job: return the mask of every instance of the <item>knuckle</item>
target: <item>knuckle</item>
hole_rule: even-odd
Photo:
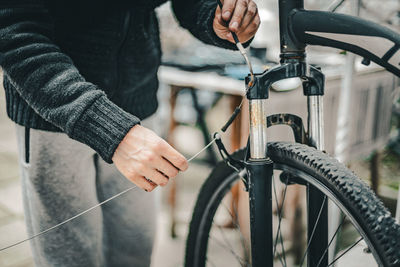
[[[177,176],[178,174],[178,170],[174,169],[170,170],[169,170],[168,174],[167,174],[169,178],[173,178]]]
[[[247,8],[249,4],[248,1],[249,0],[242,0],[238,2],[239,5],[245,8]]]
[[[161,184],[166,185],[169,181],[170,180],[166,177],[162,175],[160,176],[162,176],[161,180]]]
[[[151,185],[149,186],[145,189],[147,192],[152,192],[155,188],[157,186]]]
[[[176,162],[178,166],[178,167],[182,167],[184,165],[185,161],[185,160],[180,157],[178,158],[177,158]]]
[[[257,23],[253,22],[250,26],[250,31],[252,32],[258,28],[258,27]]]
[[[250,2],[254,4],[249,4],[249,6],[247,12],[249,15],[253,16],[258,13],[257,6],[253,3],[255,2]]]
[[[127,175],[129,176],[127,177],[130,181],[134,182],[138,179],[138,175],[135,173],[133,172]]]
[[[168,182],[168,179],[166,177],[162,176],[163,177],[159,177],[158,180],[158,184],[161,186],[166,186]]]
[[[247,14],[251,16],[254,16],[256,14],[256,10],[252,8],[250,8],[247,10]]]
[[[228,11],[232,13],[234,8],[234,5],[232,4],[228,4],[224,6],[223,9],[224,14],[227,10]]]
[[[242,20],[243,17],[239,15],[235,15],[232,19],[232,23],[230,25],[231,28],[233,24],[233,22],[237,22],[239,26],[238,27],[240,28]]]
[[[149,153],[145,156],[145,161],[149,162],[153,162],[155,160],[156,156],[154,153],[151,152]]]
[[[154,148],[155,150],[159,150],[163,149],[164,145],[164,141],[162,140],[157,140],[154,144]]]
[[[144,173],[145,169],[146,168],[144,164],[140,163],[138,163],[136,167],[136,171],[140,173]]]
[[[186,159],[182,158],[179,158],[177,163],[179,168],[182,170],[185,170],[187,166],[187,162]]]
[[[232,21],[241,21],[242,17],[242,14],[235,14],[232,19]]]
[[[259,19],[254,19],[253,21],[249,26],[249,31],[251,32],[255,32],[258,28],[260,24],[260,23]]]
[[[224,13],[226,11],[228,11],[232,12],[234,8],[235,2],[233,1],[224,1],[223,8]]]
[[[135,170],[131,168],[127,168],[124,172],[124,175],[128,177],[132,177],[132,176],[136,175],[136,174]]]
[[[179,171],[175,169],[171,171],[173,172],[172,173],[169,177],[176,177],[178,175]]]

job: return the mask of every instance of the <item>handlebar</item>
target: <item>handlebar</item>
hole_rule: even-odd
[[[356,17],[347,15],[321,11],[313,11],[299,10],[295,9],[291,13],[288,19],[288,31],[292,38],[298,42],[305,44],[325,46],[337,48],[352,52],[363,57],[380,65],[394,74],[400,77],[400,34],[388,28],[373,22]]]

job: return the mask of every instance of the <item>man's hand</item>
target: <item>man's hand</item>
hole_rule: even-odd
[[[217,8],[215,13],[215,17],[213,23],[213,27],[215,32],[217,36],[223,39],[229,40],[230,42],[234,42],[231,32],[236,33],[240,42],[243,43],[251,39],[255,34],[260,24],[260,18],[258,13],[257,6],[254,1],[250,0],[220,0],[223,4],[222,13],[219,5]]]
[[[179,171],[185,171],[188,167],[188,163],[184,156],[183,156],[173,148],[165,141],[159,137],[152,131],[139,125],[135,125],[127,134],[116,150],[112,159],[118,170],[128,179],[134,183],[139,187],[149,192],[153,190],[157,185],[164,186],[168,183],[169,179],[175,177]]]

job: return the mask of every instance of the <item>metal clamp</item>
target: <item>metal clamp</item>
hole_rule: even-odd
[[[244,161],[235,159],[228,153],[225,147],[222,142],[221,137],[217,131],[216,133],[214,133],[215,142],[218,148],[220,154],[225,163],[230,167],[236,171],[244,183],[246,188],[246,190],[248,190],[248,186],[247,175],[246,167]]]

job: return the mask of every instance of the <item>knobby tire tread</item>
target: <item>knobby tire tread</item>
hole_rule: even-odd
[[[281,163],[305,172],[317,179],[333,192],[338,200],[346,207],[361,227],[372,243],[379,256],[384,262],[384,266],[400,266],[400,225],[395,222],[390,213],[370,188],[351,171],[335,159],[326,154],[311,147],[302,144],[283,142],[273,142],[268,144],[268,155],[274,163]],[[201,188],[195,208],[190,226],[186,250],[186,266],[192,267],[194,254],[194,248],[204,210],[218,186],[230,175],[235,172],[224,163],[220,162],[212,172]],[[233,154],[233,157],[243,158],[244,154],[244,150],[239,150]],[[208,232],[206,237],[203,233],[201,238],[208,238]]]

